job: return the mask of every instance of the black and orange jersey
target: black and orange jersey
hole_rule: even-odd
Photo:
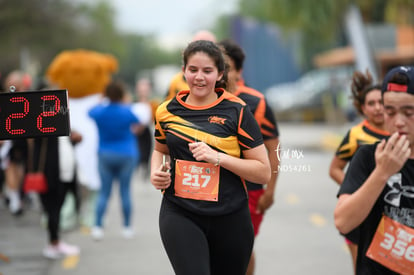
[[[252,88],[242,85],[244,86],[238,86],[238,88],[234,94],[240,98],[248,105],[260,127],[262,135],[264,140],[275,138],[279,137],[279,133],[275,117],[273,111],[268,104],[267,101],[262,93]]]
[[[376,128],[369,124],[367,120],[363,120],[363,121],[349,130],[340,144],[336,152],[337,157],[343,160],[350,161],[358,148],[364,144],[372,144],[380,140],[388,137],[389,133],[383,130]]]
[[[263,139],[266,140],[278,138],[279,134],[275,116],[272,110],[268,104],[266,100],[264,95],[260,92],[252,88],[243,85],[239,85],[238,88],[234,94],[240,98],[248,105],[254,116],[256,120],[259,125]],[[246,182],[248,190],[255,190],[262,189],[265,187],[261,184],[258,184],[247,181]]]
[[[182,198],[174,195],[175,160],[181,160],[196,161],[193,157],[188,145],[188,143],[202,141],[218,151],[236,157],[242,157],[242,151],[250,149],[263,144],[263,139],[258,125],[248,106],[238,97],[221,89],[217,89],[218,99],[213,103],[207,106],[199,107],[192,106],[184,103],[190,91],[180,91],[175,98],[164,102],[159,106],[156,113],[155,136],[157,141],[168,146],[171,160],[172,185],[165,191],[164,195],[168,199],[195,213],[206,215],[221,215],[230,213],[238,209],[247,203],[247,194],[243,179],[224,168],[220,168],[220,178],[218,202],[202,201]]]
[[[189,88],[183,73],[182,71],[178,73],[172,78],[169,88],[165,97],[165,100],[167,100],[171,99],[175,97],[177,93],[183,90],[188,90]]]

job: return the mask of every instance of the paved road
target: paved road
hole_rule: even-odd
[[[255,247],[257,258],[257,275],[288,274],[335,274],[339,275],[352,274],[351,261],[343,240],[333,225],[333,211],[336,201],[337,186],[328,177],[327,170],[333,152],[331,148],[336,141],[336,133],[343,134],[345,127],[337,127],[318,125],[287,125],[281,124],[280,128],[283,147],[280,156],[282,162],[276,197],[276,203],[267,213],[263,222],[260,234],[256,240]],[[24,275],[28,274],[57,275],[65,274],[76,275],[96,274],[103,275],[121,274],[168,275],[173,273],[161,243],[158,230],[158,213],[161,196],[149,183],[142,181],[138,172],[134,180],[133,191],[135,204],[134,222],[137,229],[137,236],[132,240],[124,240],[120,235],[121,223],[119,203],[117,196],[113,196],[109,206],[105,239],[100,242],[94,242],[86,231],[78,229],[65,233],[64,239],[80,246],[82,250],[80,256],[56,261],[49,261],[42,258],[40,251],[46,240],[45,232],[39,225],[37,212],[29,211],[19,219],[10,216],[4,209],[0,209],[0,253],[6,254],[10,259],[10,263],[5,263],[0,258],[0,275]]]

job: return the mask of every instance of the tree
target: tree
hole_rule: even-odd
[[[2,43],[0,45],[0,74],[4,75],[15,69],[22,69],[27,70],[36,77],[42,75],[54,57],[63,50],[81,48],[112,54],[119,60],[120,68],[118,76],[131,84],[135,81],[135,74],[141,70],[153,68],[158,65],[170,62],[174,64],[179,64],[179,52],[167,52],[158,47],[153,37],[122,33],[116,27],[114,17],[115,13],[114,9],[107,1],[103,0],[87,4],[68,0],[24,0],[14,1],[0,0],[0,35]]]
[[[0,33],[3,43],[0,44],[0,52],[1,58],[0,71],[6,72],[20,67],[20,55],[23,50],[30,51],[31,55],[35,55],[41,64],[43,60],[50,58],[54,53],[49,50],[65,46],[64,41],[71,44],[71,40],[66,38],[75,35],[75,29],[71,26],[70,22],[76,13],[76,9],[66,1],[62,0],[32,0],[10,1],[0,1]]]
[[[149,36],[141,36],[133,34],[125,34],[122,37],[123,50],[119,52],[117,56],[121,64],[120,69],[119,76],[132,86],[135,83],[137,74],[141,71],[155,68],[156,66],[164,64],[180,64],[180,50],[169,52],[163,50],[158,46],[153,37]]]
[[[248,16],[252,16],[258,20],[270,21],[275,23],[288,32],[293,30],[302,32],[302,42],[303,62],[305,67],[311,67],[310,61],[312,56],[316,53],[344,43],[343,21],[345,12],[351,3],[355,3],[360,8],[362,16],[365,22],[376,23],[385,21],[388,10],[396,9],[405,11],[407,18],[411,18],[411,23],[413,23],[414,1],[410,0],[325,0],[312,1],[305,0],[241,0],[240,5],[242,14]]]

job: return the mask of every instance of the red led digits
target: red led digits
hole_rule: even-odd
[[[26,132],[24,129],[11,129],[12,125],[11,126],[12,119],[17,119],[25,117],[28,114],[29,110],[29,102],[25,97],[19,96],[20,97],[16,97],[10,98],[10,102],[17,103],[23,102],[23,112],[21,113],[13,113],[8,116],[6,120],[6,129],[10,134],[15,135],[20,135]]]
[[[46,95],[41,97],[41,98],[44,102],[43,103],[43,111],[37,118],[37,128],[43,133],[52,133],[56,131],[56,127],[43,127],[43,117],[52,117],[59,113],[61,107],[60,100],[56,95]],[[46,101],[54,101],[54,104],[49,106],[50,105],[46,105]]]
[[[42,90],[40,91],[24,91],[5,93],[0,93],[0,140],[24,138],[31,138],[55,136],[68,136],[70,133],[69,110],[67,102],[67,90]]]

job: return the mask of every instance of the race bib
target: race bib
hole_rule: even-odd
[[[218,201],[219,181],[219,177],[220,167],[210,163],[206,163],[180,160],[176,160],[175,177],[175,196],[197,200],[214,201]]]
[[[367,252],[366,256],[372,259],[386,267],[398,273],[405,274],[414,274],[414,229],[399,223],[384,215],[379,224],[373,239]]]

